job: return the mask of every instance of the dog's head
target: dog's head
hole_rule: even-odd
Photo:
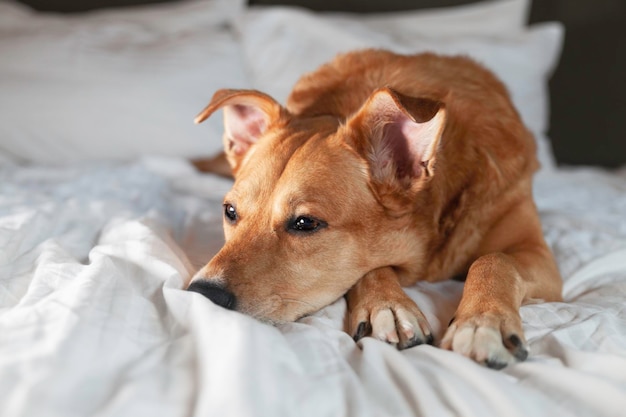
[[[292,114],[269,96],[253,90],[219,90],[195,121],[200,123],[221,107],[224,111],[224,149],[235,179],[232,189],[225,197],[223,207],[224,215],[225,245],[213,259],[195,275],[188,289],[202,293],[217,303],[271,322],[291,321],[322,308],[342,296],[366,273],[377,268],[391,265],[401,271],[408,262],[416,262],[425,249],[415,237],[419,222],[412,215],[421,190],[429,183],[435,168],[435,158],[445,124],[445,110],[441,103],[432,100],[408,97],[385,87],[373,93],[359,110],[345,120],[329,115],[309,116],[305,117]]]

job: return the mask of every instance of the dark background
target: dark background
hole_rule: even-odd
[[[558,163],[562,165],[600,165],[608,167],[615,167],[626,164],[626,0],[534,0],[531,12],[531,22],[558,20],[566,26],[565,44],[560,64],[550,83],[551,97],[551,128],[549,134]],[[321,11],[349,11],[362,13],[451,6],[475,2],[469,0],[275,0],[250,0],[250,4],[285,4],[298,5]],[[156,2],[151,0],[21,0],[39,10],[67,12],[77,12],[94,9]]]

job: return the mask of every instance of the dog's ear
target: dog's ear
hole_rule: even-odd
[[[417,179],[426,179],[433,175],[435,158],[446,121],[446,113],[443,103],[429,99],[409,97],[389,88],[382,88],[373,93],[359,111],[348,120],[347,125],[356,133],[353,137],[353,145],[359,153],[367,159],[370,166],[371,175],[374,182],[398,188],[410,188],[415,185]]]
[[[224,113],[224,150],[234,175],[238,169],[243,158],[250,148],[256,143],[269,127],[283,117],[287,112],[279,103],[269,96],[256,90],[241,90],[223,89],[216,92],[210,102],[195,119],[195,123],[201,123],[217,110],[223,107]]]

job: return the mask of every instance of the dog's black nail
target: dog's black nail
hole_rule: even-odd
[[[410,339],[406,340],[406,342],[398,344],[398,349],[402,350],[410,348],[419,345],[423,343],[422,339],[416,336],[415,336]]]
[[[512,352],[516,359],[520,361],[526,360],[528,356],[528,350],[524,345],[521,339],[518,335],[514,334],[507,339],[509,343],[512,347]]]
[[[486,366],[492,369],[499,370],[505,368],[507,365],[507,363],[495,360],[488,359],[485,363]]]
[[[412,347],[420,345],[425,344],[433,345],[434,341],[434,338],[432,334],[428,334],[425,338],[423,338],[417,335],[414,336],[410,339],[406,341],[406,343],[399,345],[399,349],[404,350],[402,349],[407,349]]]
[[[520,337],[515,334],[512,334],[508,339],[510,344],[514,347],[517,348],[522,346],[522,342],[520,338]]]
[[[529,353],[527,349],[524,347],[519,348],[521,349],[517,349],[514,351],[514,355],[518,361],[525,361],[528,357]]]
[[[371,327],[369,323],[367,322],[360,322],[357,328],[356,332],[353,337],[353,340],[356,342],[367,335],[371,331]]]

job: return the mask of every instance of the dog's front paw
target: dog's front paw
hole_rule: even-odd
[[[493,369],[501,369],[518,361],[524,361],[528,355],[528,349],[523,337],[518,316],[513,315],[505,318],[493,313],[485,313],[462,319],[453,319],[441,343],[441,347],[459,353]]]
[[[396,275],[392,268],[387,267],[374,270],[364,276],[346,295],[348,307],[348,331],[356,341],[366,336],[371,336],[396,346],[400,349],[404,349],[424,343],[432,344],[433,340],[432,332],[426,319],[413,300],[406,295],[400,286]]]
[[[432,344],[433,340],[432,332],[426,320],[415,304],[409,299],[406,304],[410,303],[414,305],[393,304],[382,302],[375,306],[369,307],[363,306],[350,312],[351,334],[356,342],[366,336],[370,336],[398,347],[398,349],[404,349],[425,343]]]

